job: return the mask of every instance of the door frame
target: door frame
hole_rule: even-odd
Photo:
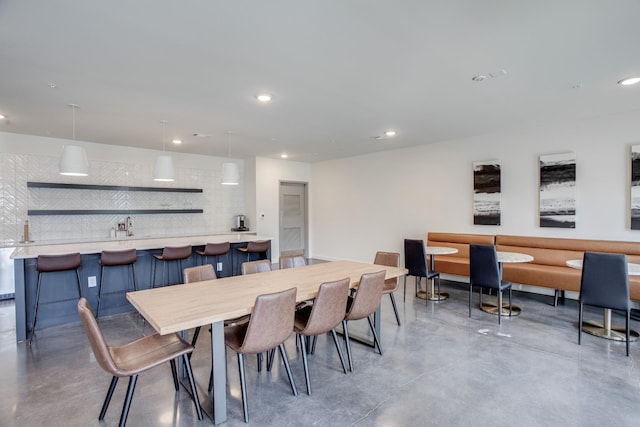
[[[304,245],[303,254],[304,258],[309,258],[309,211],[308,207],[309,203],[308,201],[309,193],[309,183],[306,181],[302,181],[280,180],[278,188],[279,189],[278,200],[278,236],[279,242],[282,242],[282,208],[281,204],[282,196],[282,189],[283,185],[294,185],[301,186],[303,190],[304,218],[303,220],[304,224],[304,232],[303,241]],[[282,249],[279,244],[279,257],[282,253]]]

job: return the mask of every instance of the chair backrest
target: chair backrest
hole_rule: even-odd
[[[271,271],[271,264],[269,260],[259,260],[255,261],[245,262],[242,265],[242,275]]]
[[[374,273],[367,273],[362,275],[350,308],[345,317],[346,320],[356,320],[364,318],[375,312],[380,305],[383,292],[386,271],[382,270]]]
[[[104,266],[116,266],[134,264],[137,260],[137,256],[135,247],[130,249],[122,250],[106,250],[102,251],[100,260],[100,264]]]
[[[267,351],[277,346],[286,340],[291,334],[293,330],[297,288],[291,288],[284,291],[269,294],[259,295],[256,299],[251,315],[243,343],[237,352],[252,354]]]
[[[80,298],[77,305],[79,315],[81,319],[95,357],[99,365],[106,371],[117,377],[118,375],[118,369],[111,356],[109,348],[98,324],[94,316],[90,305],[85,298]]]
[[[375,256],[374,260],[374,264],[395,267],[399,267],[400,257],[400,253],[390,252],[386,252],[378,251]],[[384,290],[393,292],[398,288],[400,276],[395,278],[385,280]]]
[[[303,255],[291,255],[287,256],[279,256],[279,269],[283,269],[301,267],[306,265],[306,261]]]
[[[71,254],[53,255],[38,255],[36,262],[36,270],[40,272],[50,272],[70,270],[78,268],[81,264],[81,260],[80,253],[69,253]]]
[[[214,256],[223,255],[229,252],[230,248],[230,242],[225,242],[221,243],[207,243],[203,251],[204,255],[209,256]]]
[[[192,248],[190,244],[185,246],[164,246],[162,255],[163,259],[168,261],[185,259],[190,257],[192,252]]]
[[[260,241],[252,241],[248,242],[247,247],[247,252],[255,252],[259,253],[261,252],[265,252],[269,249],[270,241],[268,240],[264,240]]]
[[[426,277],[428,272],[428,266],[427,268],[425,245],[424,240],[406,239],[404,241],[405,263],[405,267],[408,271],[408,275],[419,277]]]
[[[211,280],[217,279],[215,272],[211,264],[204,264],[206,265],[185,268],[183,271],[183,281],[185,284],[190,283]]]
[[[470,244],[469,249],[470,275],[470,284],[474,286],[479,286],[498,289],[500,285],[500,272],[495,245],[474,244]]]
[[[345,308],[347,303],[349,292],[350,279],[348,277],[343,279],[331,282],[321,284],[317,295],[315,299],[306,325],[302,333],[309,336],[323,334],[329,332],[342,322],[345,316]]]
[[[589,252],[584,253],[580,295],[580,302],[584,304],[606,308],[628,311],[631,307],[630,297],[627,258],[625,254],[616,254]]]

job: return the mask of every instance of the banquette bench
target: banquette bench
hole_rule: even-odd
[[[580,288],[581,271],[568,267],[566,261],[572,259],[582,259],[585,251],[616,253],[626,254],[629,263],[640,263],[640,243],[634,242],[519,236],[429,232],[427,240],[429,246],[444,246],[455,247],[460,251],[454,255],[437,255],[434,268],[441,273],[464,276],[469,276],[469,243],[495,244],[498,251],[525,253],[534,257],[534,261],[526,263],[505,263],[503,267],[503,279],[514,283],[549,288],[556,290],[578,292]],[[640,276],[630,276],[630,295],[632,300],[640,300]]]

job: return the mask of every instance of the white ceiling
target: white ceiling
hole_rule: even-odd
[[[1,131],[72,139],[72,113],[67,104],[80,104],[76,117],[76,140],[159,149],[162,145],[162,120],[168,120],[166,138],[182,137],[182,146],[166,145],[171,151],[227,156],[227,131],[231,131],[231,155],[275,157],[286,151],[292,160],[313,162],[494,132],[513,128],[536,127],[640,109],[640,86],[620,87],[616,81],[640,73],[640,1],[636,0],[245,0],[129,0],[93,1],[63,0],[0,0],[0,112],[8,117],[0,123]],[[264,90],[273,94],[274,100],[266,106],[253,97]],[[398,132],[395,138],[371,139],[392,128]],[[487,74],[485,81],[473,82],[473,75]],[[490,75],[504,69],[508,74],[493,79]],[[210,135],[207,139],[193,137],[194,132]]]

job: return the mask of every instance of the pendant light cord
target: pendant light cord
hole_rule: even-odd
[[[159,122],[161,122],[163,126],[162,129],[162,142],[163,154],[165,151],[165,134],[166,126],[168,122],[166,120],[162,120]]]

